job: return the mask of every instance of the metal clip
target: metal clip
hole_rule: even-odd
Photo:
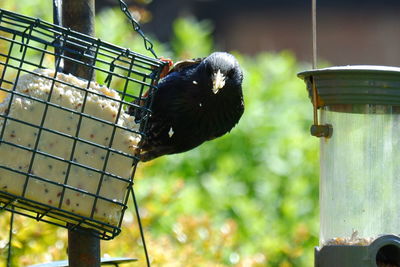
[[[313,77],[311,77],[310,82],[311,80],[312,90],[312,96],[313,110],[314,124],[311,126],[310,131],[311,135],[315,136],[316,137],[324,137],[329,138],[333,135],[333,130],[332,125],[327,124],[325,125],[321,125],[319,124],[318,115],[318,107],[319,109],[318,100],[318,95],[315,83]]]
[[[311,136],[312,135],[316,137],[324,137],[329,138],[332,136],[333,130],[332,126],[328,124],[326,125],[312,125],[310,129]]]

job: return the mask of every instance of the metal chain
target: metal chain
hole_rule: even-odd
[[[124,13],[131,23],[134,30],[143,38],[144,42],[144,46],[146,49],[147,50],[151,52],[155,58],[158,58],[154,50],[153,49],[154,45],[153,44],[146,36],[142,30],[140,25],[131,14],[127,5],[123,0],[119,0],[121,11]]]

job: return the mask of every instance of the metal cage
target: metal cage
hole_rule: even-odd
[[[164,63],[103,41],[44,21],[0,9],[0,208],[70,229],[90,228],[95,235],[102,239],[112,239],[121,232],[120,228],[138,160],[135,155],[146,132],[146,122],[150,112],[151,100],[145,92],[155,90]],[[62,73],[62,69],[69,65],[87,69],[91,79],[86,80]],[[140,113],[140,119],[127,114],[128,110]]]

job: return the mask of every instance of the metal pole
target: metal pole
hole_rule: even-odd
[[[92,36],[94,35],[94,24],[95,10],[94,6],[95,0],[63,0],[61,6],[62,26],[66,27],[79,32]],[[92,76],[92,68],[84,65],[85,64],[78,64],[71,60],[64,58],[63,72],[70,73],[74,75],[88,80],[92,80],[94,73]],[[76,59],[82,62],[90,60],[86,58],[82,59],[80,55],[69,53],[65,50],[64,56]],[[75,51],[81,49],[78,47],[70,47]],[[66,46],[68,47],[68,43]]]
[[[90,234],[88,229],[88,233],[83,233],[84,229],[80,229],[80,232],[68,230],[68,257],[69,267],[100,267],[100,261],[101,263],[100,254],[100,239]]]
[[[86,229],[80,228],[79,231],[68,230],[68,249],[69,267],[100,267],[100,239],[90,234],[91,229]],[[94,28],[95,0],[66,0],[62,2],[61,8],[62,26],[89,35],[94,35]],[[72,61],[64,60],[63,72],[72,74],[85,79],[90,80],[94,77],[91,68],[80,64],[75,64]],[[69,55],[66,51],[65,56],[72,57],[76,57],[76,55]]]

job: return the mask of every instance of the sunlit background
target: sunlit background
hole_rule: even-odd
[[[308,267],[313,265],[314,246],[318,245],[318,140],[308,134],[312,116],[312,110],[303,82],[296,77],[297,72],[311,68],[311,0],[306,0],[132,0],[127,2],[131,11],[142,24],[145,32],[155,44],[156,54],[176,60],[206,56],[214,50],[228,51],[236,55],[244,70],[244,91],[246,108],[244,116],[231,133],[185,154],[163,157],[146,164],[141,164],[136,175],[135,190],[138,196],[152,266],[180,267],[201,266],[227,266],[250,267],[262,266],[283,267]],[[324,0],[318,1],[318,57],[320,66],[358,64],[400,65],[399,41],[400,37],[399,1],[386,1]],[[16,216],[13,246],[13,266],[24,266],[67,258],[66,249],[67,230]],[[96,0],[96,35],[100,38],[145,54],[142,40],[135,34],[119,8],[117,0]],[[127,266],[146,266],[137,223],[131,206],[125,215],[121,234],[113,240],[102,242],[102,256],[139,258],[138,262]],[[1,0],[0,8],[52,21],[51,0]],[[5,266],[7,252],[9,212],[0,212],[0,266]]]

